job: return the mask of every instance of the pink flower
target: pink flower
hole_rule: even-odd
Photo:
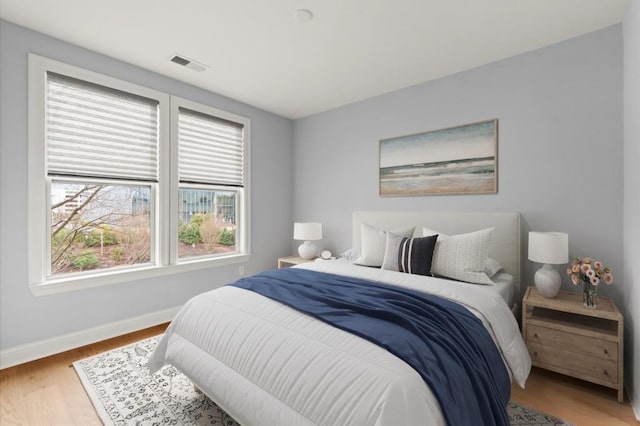
[[[608,267],[605,267],[601,261],[595,261],[591,258],[587,257],[582,258],[575,256],[570,266],[567,270],[567,274],[570,275],[572,283],[576,285],[580,282],[584,281],[593,285],[598,285],[602,281],[608,284],[612,284],[613,282],[612,268]]]

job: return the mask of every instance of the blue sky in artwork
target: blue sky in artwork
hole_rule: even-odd
[[[380,143],[380,168],[412,164],[457,160],[471,158],[489,157],[495,155],[495,135],[494,120],[485,122],[431,132],[383,140]]]

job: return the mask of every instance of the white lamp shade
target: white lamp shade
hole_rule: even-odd
[[[318,240],[322,239],[322,223],[294,223],[294,234],[293,238],[296,240],[302,240],[307,241]]]
[[[529,260],[539,263],[548,264],[564,264],[568,263],[568,234],[557,232],[529,232],[528,255]]]

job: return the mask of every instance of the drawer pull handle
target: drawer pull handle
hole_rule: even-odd
[[[537,351],[535,352],[534,353],[534,357],[537,357],[538,355]]]
[[[604,354],[608,354],[608,350],[606,349],[604,349]]]
[[[607,370],[604,370],[604,375],[607,376],[608,376],[608,374]]]
[[[537,333],[534,333],[534,337],[537,338],[538,338],[538,337]]]

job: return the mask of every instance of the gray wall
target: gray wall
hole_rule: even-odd
[[[292,217],[292,122],[249,106],[46,36],[0,20],[0,209],[0,350],[110,323],[180,305],[193,295],[222,285],[238,277],[238,265],[216,268],[123,284],[106,286],[48,296],[34,297],[29,290],[27,280],[27,57],[30,52],[186,98],[248,117],[252,120],[251,200],[252,206],[252,257],[246,265],[246,272],[250,273],[275,267],[277,257],[289,253]]]
[[[322,220],[326,246],[336,251],[347,249],[351,243],[351,212],[362,209],[464,211],[517,211],[521,213],[523,226],[523,284],[530,284],[537,266],[526,260],[527,231],[562,231],[570,234],[570,255],[594,256],[614,269],[615,284],[601,287],[600,294],[613,298],[621,308],[625,294],[625,278],[622,266],[623,217],[622,26],[617,25],[564,42],[444,78],[391,93],[299,120],[294,123],[295,159],[294,220]],[[499,118],[499,186],[497,194],[382,198],[378,196],[378,147],[380,139],[469,123],[492,118]],[[576,291],[564,273],[564,267],[559,267],[565,289]]]
[[[624,44],[624,249],[623,258],[625,271],[626,307],[626,328],[628,337],[626,347],[626,361],[627,377],[632,377],[632,386],[626,386],[632,394],[636,416],[640,421],[640,269],[637,265],[640,258],[640,169],[638,165],[640,161],[640,1],[631,1],[623,22]]]

